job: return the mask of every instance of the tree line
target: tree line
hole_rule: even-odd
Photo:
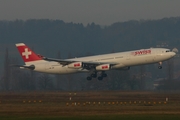
[[[0,21],[0,39],[2,44],[9,44],[21,42],[28,44],[41,54],[50,57],[60,58],[60,57],[64,58],[77,57],[104,53],[120,51],[136,49],[152,47],[166,43],[166,47],[173,48],[180,48],[180,17],[174,18],[166,18],[158,20],[143,20],[137,21],[133,20],[125,22],[121,22],[115,23],[109,26],[101,26],[94,23],[89,24],[86,26],[80,23],[66,23],[61,20],[50,20],[46,19],[38,20],[33,19],[25,21],[21,20],[9,21]],[[168,68],[162,72],[157,71],[156,65],[135,67],[128,71],[112,71],[108,72],[108,78],[103,81],[92,80],[91,83],[85,80],[87,74],[67,75],[57,76],[46,74],[32,72],[9,67],[10,64],[22,64],[17,54],[11,54],[12,48],[3,49],[4,53],[1,60],[2,66],[2,72],[0,78],[1,85],[0,89],[3,90],[98,90],[96,89],[107,90],[140,90],[152,88],[153,80],[157,78],[157,76],[167,78],[167,74],[174,74],[167,71],[173,67]],[[177,62],[174,70],[179,71],[179,65]],[[170,76],[168,79],[173,79]]]
[[[180,39],[180,18],[178,17],[176,18],[166,18],[158,20],[143,20],[137,21],[133,20],[125,22],[121,22],[115,23],[109,26],[101,26],[94,23],[89,24],[86,26],[80,23],[66,23],[61,20],[50,20],[46,19],[38,20],[30,20],[24,21],[20,20],[10,21],[0,21],[0,37],[1,43],[12,43],[23,42],[31,44],[36,44],[35,48],[36,47],[46,49],[51,49],[51,51],[43,51],[43,54],[49,55],[53,52],[55,53],[60,50],[63,57],[70,52],[75,51],[80,56],[85,55],[88,51],[94,54],[105,53],[113,50],[116,51],[130,50],[135,49],[152,47],[156,47],[156,45],[160,43],[165,42],[171,47],[175,47],[179,48],[180,42],[179,37]]]

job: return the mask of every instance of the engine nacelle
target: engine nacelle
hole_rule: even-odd
[[[82,62],[76,62],[69,64],[68,67],[70,68],[79,69],[77,68],[82,68]]]
[[[108,64],[104,64],[102,65],[96,66],[96,70],[103,70],[101,71],[109,70],[110,69],[110,65]]]

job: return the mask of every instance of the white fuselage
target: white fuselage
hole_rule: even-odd
[[[102,62],[106,63],[110,62],[112,63],[116,63],[116,65],[112,66],[111,69],[119,69],[127,67],[139,65],[156,63],[164,61],[169,59],[173,57],[175,54],[174,52],[170,52],[170,50],[169,49],[161,48],[152,48],[148,49],[144,49],[132,51],[115,53],[100,55],[85,57],[69,59],[65,59],[68,60],[70,60],[88,62]],[[43,60],[39,60],[41,61],[33,62],[34,63],[28,62],[27,65],[35,65],[35,69],[34,70],[36,71],[48,73],[59,74],[63,74],[81,72],[87,72],[90,70],[80,68],[76,69],[74,68],[70,68],[66,65],[62,65],[58,62],[51,62]]]

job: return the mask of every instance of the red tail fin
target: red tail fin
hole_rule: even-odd
[[[25,63],[27,62],[31,62],[41,60],[43,59],[36,54],[27,46],[23,43],[19,43],[17,44],[16,45],[16,46],[19,51],[19,52],[23,59]]]

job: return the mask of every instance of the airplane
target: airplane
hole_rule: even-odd
[[[91,80],[93,78],[98,78],[96,79],[101,80],[105,77],[107,77],[106,71],[111,70],[128,70],[133,66],[142,65],[146,64],[159,63],[158,69],[162,69],[162,62],[167,60],[175,56],[177,54],[176,53],[165,48],[153,48],[136,50],[123,52],[114,53],[98,55],[85,57],[76,58],[68,59],[60,59],[48,58],[35,53],[28,46],[23,43],[17,43],[16,46],[21,56],[25,63],[25,65],[13,65],[22,69],[27,69],[40,72],[54,74],[65,74],[83,72],[89,72],[90,74],[87,78],[87,80]]]

